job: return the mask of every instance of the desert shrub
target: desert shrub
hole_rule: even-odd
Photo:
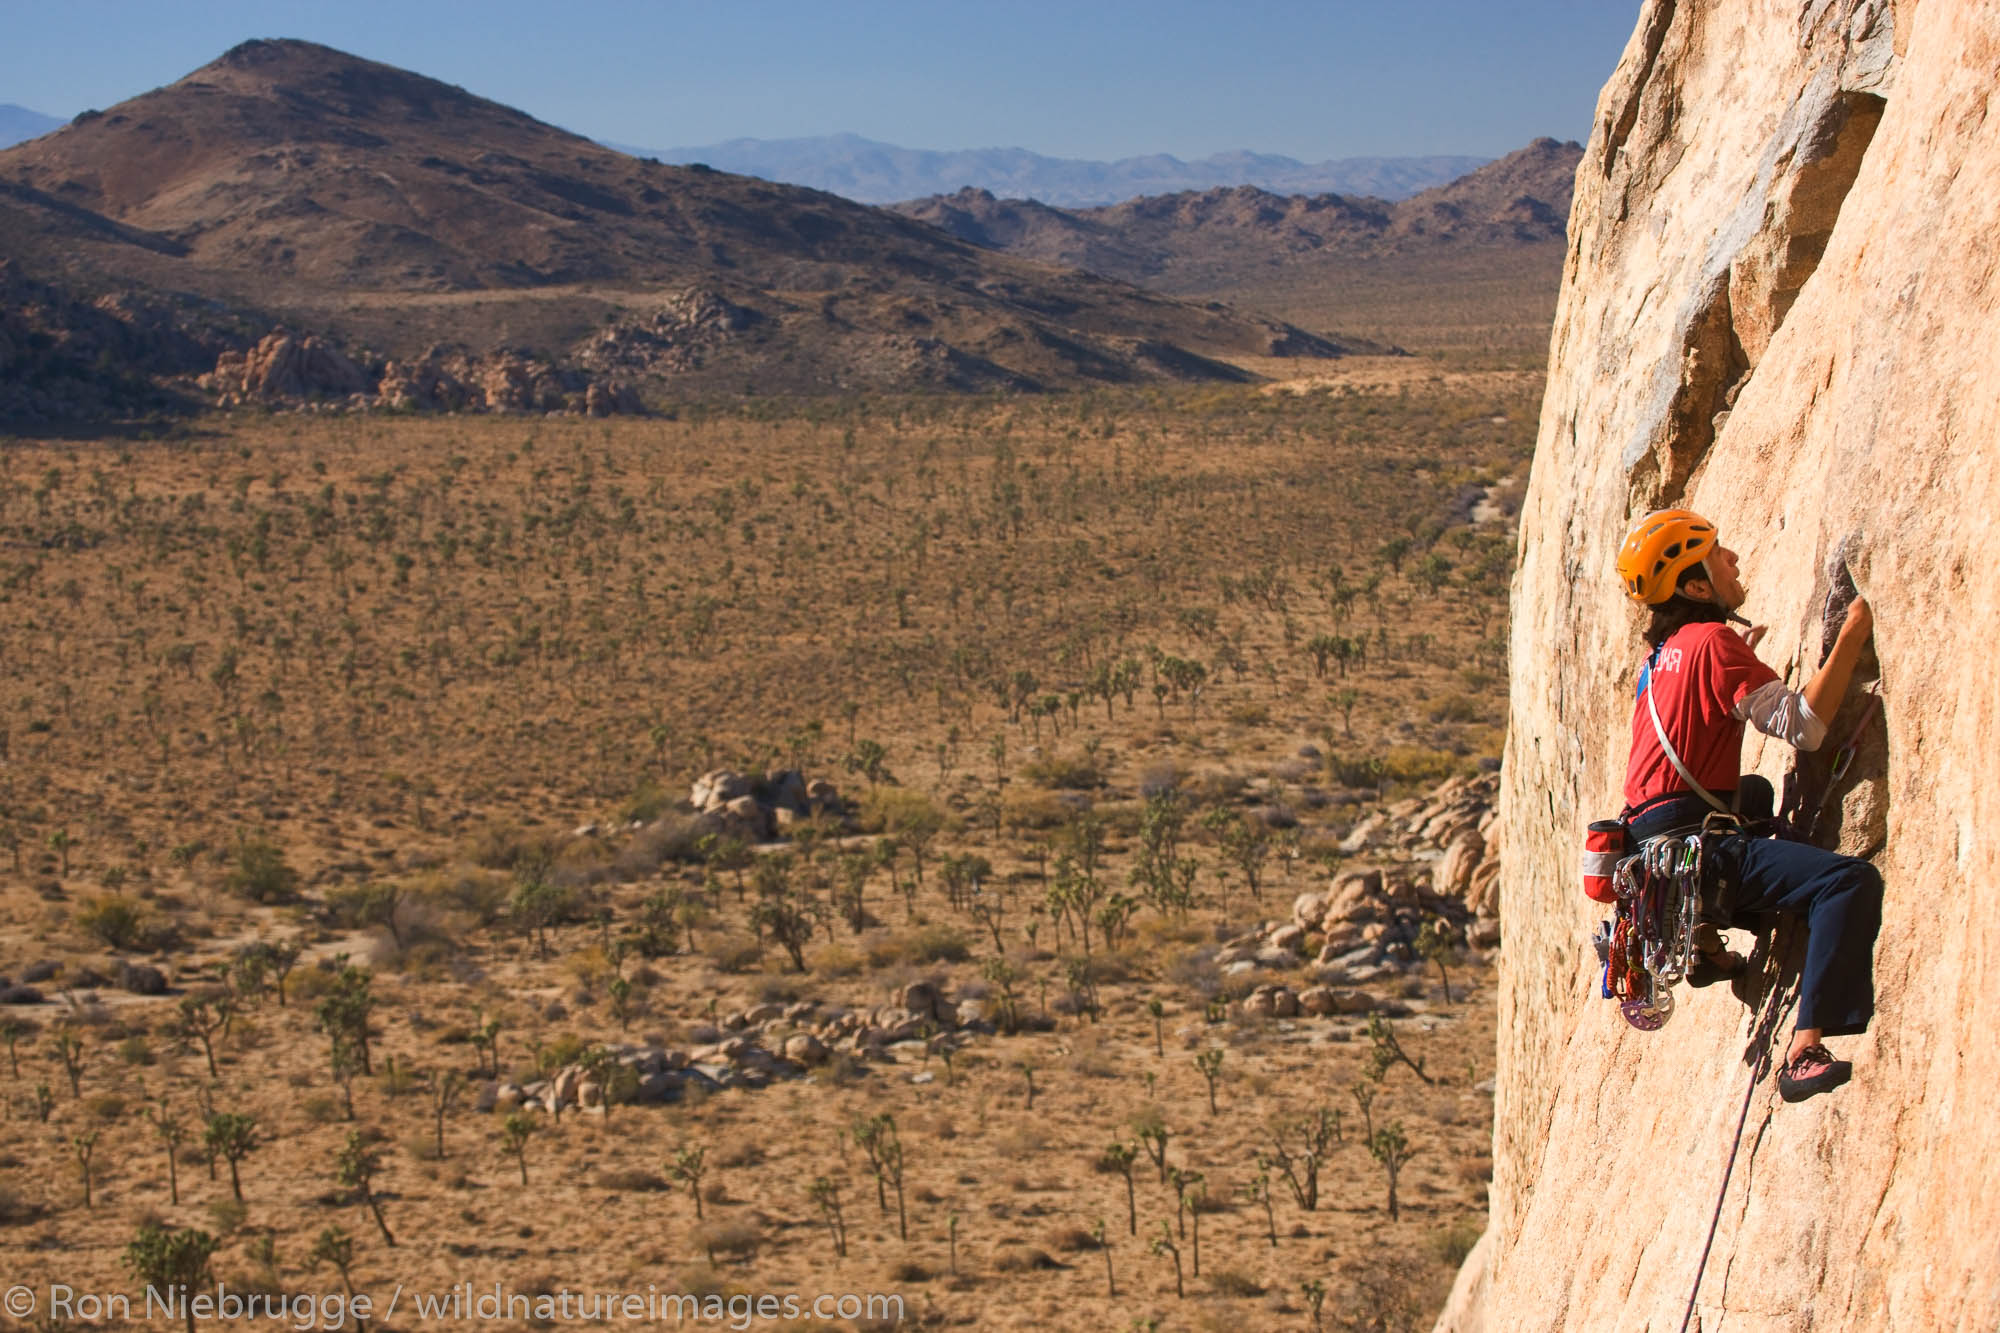
[[[338,1098],[330,1094],[318,1094],[305,1097],[300,1103],[300,1110],[308,1119],[317,1124],[328,1124],[339,1120],[342,1115],[342,1105]]]
[[[1023,775],[1030,781],[1044,787],[1067,790],[1090,790],[1103,785],[1103,776],[1094,759],[1088,756],[1057,754],[1032,761],[1022,768]]]
[[[482,869],[508,871],[548,864],[555,859],[556,840],[551,834],[533,833],[513,825],[496,822],[484,826],[472,835],[466,848],[466,857]]]
[[[1074,1253],[1092,1251],[1101,1248],[1100,1242],[1089,1230],[1073,1225],[1054,1229],[1046,1238],[1049,1249],[1067,1253]]]
[[[1001,806],[1001,819],[1008,827],[1016,829],[1045,829],[1058,827],[1068,822],[1075,812],[1072,806],[1051,793],[1025,789],[1012,789],[1003,796]]]
[[[230,892],[260,904],[288,902],[295,896],[299,878],[297,871],[290,865],[282,848],[267,838],[244,835],[239,837],[231,854],[232,866],[225,878],[224,885]]]
[[[144,931],[142,912],[137,903],[116,894],[99,898],[78,912],[73,920],[78,928],[98,939],[111,949],[122,950],[133,947],[141,941]]]
[[[1448,752],[1413,746],[1392,746],[1383,759],[1384,773],[1393,782],[1415,785],[1433,785],[1453,775],[1460,767],[1457,757]]]
[[[597,1173],[597,1183],[605,1189],[623,1192],[660,1192],[670,1189],[669,1183],[657,1174],[643,1170],[629,1169],[616,1169]]]
[[[691,1237],[692,1247],[715,1255],[742,1258],[754,1257],[762,1243],[761,1232],[754,1224],[738,1220],[710,1220],[696,1227]]]
[[[1468,723],[1480,721],[1486,711],[1477,701],[1462,694],[1452,694],[1437,702],[1430,711],[1430,720],[1435,723]]]
[[[1246,1272],[1226,1269],[1210,1273],[1207,1279],[1212,1290],[1221,1296],[1238,1299],[1254,1298],[1264,1294],[1265,1288]]]
[[[967,935],[949,925],[933,924],[878,937],[867,942],[869,964],[876,968],[888,967],[899,963],[919,967],[943,963],[963,962],[971,955]]]
[[[1020,1246],[1015,1243],[1002,1250],[994,1259],[993,1266],[996,1272],[1009,1273],[1052,1270],[1060,1268],[1061,1264],[1042,1249]]]
[[[658,818],[673,804],[673,800],[656,780],[647,778],[617,807],[616,817],[619,822],[650,821]]]
[[[1258,703],[1235,704],[1227,710],[1225,717],[1230,724],[1241,727],[1256,727],[1268,724],[1270,717],[1269,707]]]
[[[1142,797],[1149,799],[1177,789],[1186,776],[1179,766],[1170,761],[1148,764],[1139,777],[1139,792]]]
[[[646,877],[668,861],[684,864],[699,862],[703,857],[702,842],[710,830],[699,817],[666,812],[635,835],[625,848],[614,857],[611,864],[617,878],[627,881]]]
[[[1189,802],[1196,806],[1228,804],[1241,798],[1248,788],[1248,778],[1242,774],[1218,770],[1206,770],[1184,783],[1182,789]]]
[[[913,1260],[903,1260],[893,1266],[890,1275],[893,1282],[920,1283],[929,1281],[933,1275],[931,1270]]]
[[[134,1066],[149,1066],[155,1063],[155,1057],[145,1036],[135,1033],[122,1040],[117,1047],[118,1056],[123,1063]]]
[[[716,970],[726,973],[737,973],[754,971],[762,964],[763,948],[754,938],[734,933],[712,932],[703,941],[702,952]]]
[[[1461,1217],[1434,1232],[1431,1237],[1431,1248],[1441,1263],[1456,1271],[1462,1265],[1483,1234],[1483,1229],[1475,1218]]]
[[[713,1150],[711,1160],[714,1165],[727,1169],[753,1167],[766,1161],[766,1146],[762,1139],[749,1135],[740,1135],[721,1142]]]
[[[816,976],[831,978],[845,978],[859,975],[869,967],[869,961],[862,953],[846,945],[834,944],[821,947],[808,955],[808,970]]]
[[[862,831],[872,833],[890,832],[894,834],[913,827],[941,828],[946,822],[944,814],[928,796],[921,792],[902,787],[876,786],[862,794],[858,818]]]
[[[496,873],[463,872],[453,875],[434,878],[423,887],[423,894],[440,907],[469,918],[482,928],[491,927],[505,915],[512,889],[512,882],[507,876]]]

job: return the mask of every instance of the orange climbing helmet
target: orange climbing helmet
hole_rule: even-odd
[[[1681,572],[1703,561],[1718,544],[1714,526],[1699,515],[1687,509],[1670,509],[1651,512],[1635,522],[1619,553],[1616,569],[1627,593],[1633,600],[1648,605],[1659,605],[1675,594]]]

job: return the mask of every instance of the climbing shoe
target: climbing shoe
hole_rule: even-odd
[[[1835,1060],[1823,1045],[1813,1044],[1786,1063],[1778,1078],[1779,1093],[1785,1102],[1794,1103],[1840,1086],[1849,1080],[1852,1068],[1850,1062]]]
[[[1689,970],[1687,978],[1690,985],[1697,988],[1706,987],[1721,981],[1734,979],[1745,972],[1748,960],[1743,956],[1726,949],[1720,949],[1712,953],[1700,953]]]

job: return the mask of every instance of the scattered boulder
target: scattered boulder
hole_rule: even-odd
[[[43,993],[35,986],[23,984],[17,984],[0,988],[0,1005],[21,1005],[40,1004],[46,1002]]]
[[[783,1054],[786,1059],[808,1066],[816,1066],[825,1062],[831,1053],[828,1047],[817,1037],[809,1033],[800,1033],[787,1038],[783,1048]]]
[[[152,996],[165,995],[168,990],[168,978],[162,970],[154,966],[121,961],[116,971],[116,983],[122,989],[133,994]]]
[[[1434,875],[1433,888],[1438,895],[1462,900],[1468,895],[1473,877],[1484,857],[1485,841],[1476,828],[1470,826],[1460,830],[1447,847]]]

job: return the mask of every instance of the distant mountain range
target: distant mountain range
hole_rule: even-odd
[[[1229,288],[1254,271],[1296,267],[1304,260],[1328,257],[1344,263],[1410,249],[1538,246],[1562,242],[1581,145],[1542,138],[1508,156],[1401,202],[1335,194],[1281,195],[1249,185],[1135,198],[1105,207],[1066,209],[972,189],[900,203],[892,210],[931,224],[976,245],[1183,295]]]
[[[1308,164],[1289,157],[1238,150],[1189,162],[1162,153],[1108,162],[1051,157],[1016,148],[940,151],[911,149],[847,134],[778,140],[742,138],[706,146],[656,149],[607,144],[632,154],[678,164],[702,163],[723,171],[824,190],[859,202],[885,204],[972,188],[1069,208],[1115,203],[1137,196],[1248,185],[1285,194],[1337,193],[1400,200],[1465,175],[1490,159],[1469,156],[1359,157]]]
[[[1253,379],[1235,360],[1276,356],[1330,357],[1358,347],[1225,307],[1190,304],[1095,276],[995,252],[913,219],[798,186],[636,159],[439,81],[304,41],[248,41],[176,82],[74,120],[50,135],[0,151],[0,384],[34,392],[19,411],[51,415],[83,392],[69,387],[99,364],[178,374],[276,324],[334,339],[381,377],[448,342],[536,357],[660,394],[842,392],[882,389],[1050,389],[1093,383]],[[360,377],[351,369],[325,378],[342,386]]]
[[[60,118],[49,116],[11,103],[0,105],[0,149],[37,137],[58,128],[66,122]]]

